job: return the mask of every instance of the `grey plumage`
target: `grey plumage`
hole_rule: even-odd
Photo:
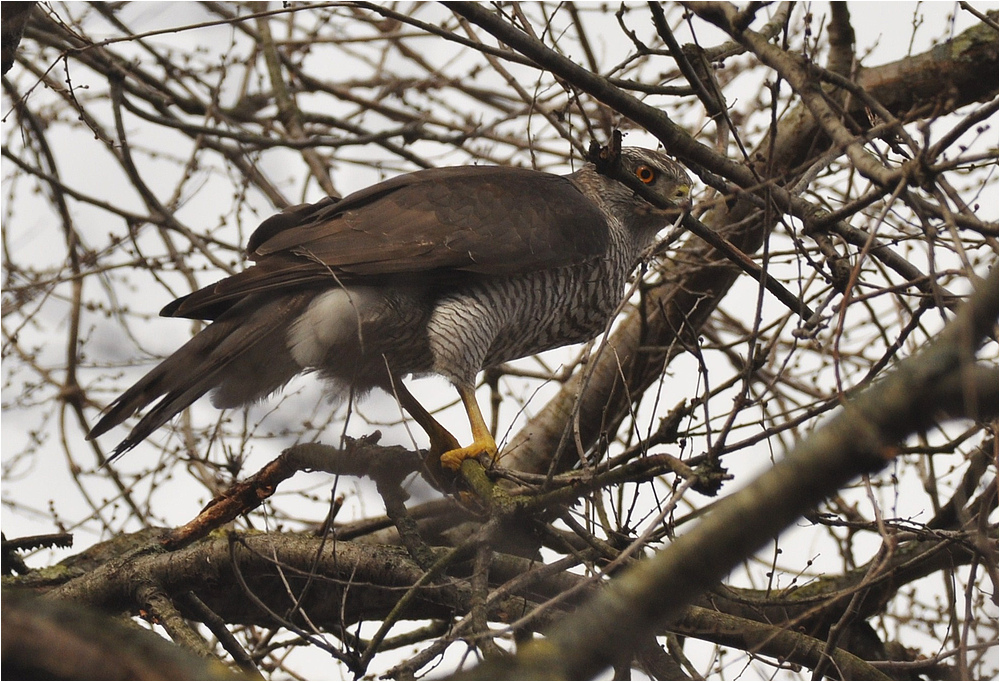
[[[291,208],[263,222],[248,242],[248,255],[256,263],[240,273],[172,302],[160,314],[214,321],[111,404],[88,438],[95,438],[151,403],[156,403],[113,452],[118,457],[206,392],[218,407],[232,407],[264,398],[302,371],[317,371],[337,389],[364,392],[377,387],[393,393],[430,435],[433,451],[452,467],[481,450],[496,455],[496,447],[475,404],[474,383],[480,369],[556,347],[592,338],[604,328],[640,255],[671,216],[589,165],[567,176],[506,167],[461,167],[427,170],[400,176],[344,197]],[[402,388],[401,377],[431,373],[449,378],[464,399],[476,442],[464,449]],[[621,150],[621,166],[671,206],[687,196],[691,182],[680,166],[661,153],[629,147]]]

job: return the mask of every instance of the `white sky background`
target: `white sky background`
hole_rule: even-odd
[[[54,424],[41,424],[31,411],[5,409],[2,416],[3,498],[2,526],[7,538],[53,532],[50,505],[63,520],[71,521],[89,514],[89,507],[69,477]],[[849,7],[863,65],[874,66],[926,50],[932,41],[966,30],[976,19],[950,2],[914,3],[910,2],[850,2]],[[307,414],[315,413],[315,421],[321,424],[329,412],[316,379],[309,377],[293,382],[283,400],[273,399],[249,410],[252,422],[266,417],[263,429],[294,428]],[[168,355],[190,335],[191,326],[183,320],[155,318],[157,311],[170,300],[159,289],[155,300],[141,292],[120,292],[134,309],[145,311],[152,317],[142,328],[131,328],[149,357]],[[52,218],[40,212],[34,224],[21,211],[18,224],[3,226],[15,248],[37,254],[39,267],[49,258],[56,267],[64,258],[65,246],[49,241],[60,236],[48,223]],[[117,167],[95,167],[93,156],[60,153],[60,171],[68,184],[97,195],[107,194],[109,186],[128,186]],[[202,13],[181,3],[137,3],[122,10],[134,31],[155,30],[202,20]],[[150,506],[166,516],[156,522],[176,526],[189,520],[206,501],[202,488],[190,496],[181,485],[161,484],[156,494],[168,498]],[[227,192],[200,191],[189,198],[178,215],[186,224],[215,223],[230,211],[232,198]],[[161,37],[175,46],[189,45],[224,51],[230,42],[231,28],[222,26]],[[372,171],[341,162],[334,172],[338,190],[345,194],[381,179]],[[349,495],[347,512],[363,515],[381,514],[381,500],[366,493],[367,483],[344,480],[339,491],[359,490],[357,495]],[[96,326],[89,354],[113,357],[127,346],[135,359],[135,346],[110,333],[111,327]],[[398,420],[399,410],[389,397],[373,397],[358,408],[372,422]],[[258,441],[245,472],[253,472],[292,442],[284,438]],[[808,529],[781,543],[786,552],[794,546],[823,565],[816,530]],[[434,393],[440,405],[455,399],[444,381],[431,379],[409,384],[421,400]],[[121,472],[143,471],[159,450],[140,446],[115,465]],[[287,490],[301,490],[312,486],[320,499],[329,497],[329,476],[299,474]],[[94,235],[123,230],[122,223],[92,209],[80,208],[79,222],[89,219],[100,225]],[[218,226],[217,237],[229,243],[243,243],[257,223]],[[51,445],[40,448],[33,458],[12,461],[36,429],[47,433]],[[727,461],[741,485],[749,479],[739,466],[761,471],[777,453],[761,450],[759,460],[742,464]],[[58,556],[75,553],[103,537],[95,524],[78,528],[75,548]],[[681,385],[699,381],[694,364],[679,362],[672,366],[671,380]],[[908,508],[906,498],[886,503],[895,515],[927,521],[930,510]],[[456,408],[441,419],[463,441],[469,433],[463,413]],[[517,431],[516,405],[506,400],[500,420],[502,435]],[[382,444],[410,443],[405,429],[397,425],[384,425]],[[997,218],[997,195],[982,197],[980,218],[991,221]],[[355,417],[347,433],[358,436],[371,432],[371,424]],[[552,391],[544,386],[529,404],[529,412],[541,408]],[[175,186],[176,165],[163,162],[164,187]],[[194,408],[206,422],[216,417],[213,409],[204,398]],[[272,178],[282,178],[280,164],[273,155],[267,157],[267,171]],[[121,426],[101,439],[107,449],[127,433]],[[827,3],[803,3],[818,19],[827,13]],[[318,677],[329,676],[329,659],[323,657],[312,671]],[[7,501],[16,499],[22,508],[36,509],[36,514],[10,513]],[[651,146],[656,142],[632,132],[626,143]],[[28,559],[30,566],[49,564],[53,556],[43,553]],[[327,442],[334,442],[341,423],[339,417],[325,433]],[[305,197],[289,196],[294,200],[317,200],[322,194],[313,184]],[[288,174],[302,166],[295,152],[288,152]],[[697,36],[704,46],[717,40],[708,28]],[[827,554],[830,570],[842,570],[838,556]],[[413,502],[437,493],[417,487]],[[199,274],[202,286],[218,277],[210,271]],[[139,378],[151,365],[128,370],[130,377]],[[62,354],[61,339],[43,353]],[[384,175],[411,169],[397,162]],[[913,23],[916,8],[923,19],[914,34]],[[980,11],[996,7],[995,3],[974,2]],[[427,439],[414,427],[418,446],[424,447]],[[144,171],[146,182],[155,182],[156,171]],[[789,565],[802,565],[798,557],[783,557]],[[8,199],[7,171],[4,167],[4,200]],[[259,220],[267,216],[267,207],[261,202]],[[357,148],[347,150],[345,157],[362,154]],[[5,133],[15,118],[9,117],[3,124]],[[177,296],[187,293],[178,279]],[[622,38],[616,26],[609,39]],[[731,102],[740,92],[726,91]],[[144,212],[137,197],[133,209]],[[61,142],[57,135],[49,140],[55,146]],[[996,118],[991,142],[996,145]],[[684,43],[688,37],[682,31],[677,37]],[[667,409],[678,401],[665,399]],[[315,514],[321,504],[303,513]],[[480,403],[488,404],[484,388]],[[559,353],[548,354],[557,364]],[[59,320],[49,320],[58,330]],[[10,109],[5,97],[4,114]],[[727,307],[739,304],[727,299]],[[163,143],[149,140],[150,147]]]

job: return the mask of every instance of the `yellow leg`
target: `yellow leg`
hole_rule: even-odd
[[[477,402],[474,388],[456,385],[469,419],[473,436],[473,443],[466,447],[456,447],[443,453],[440,458],[442,467],[453,470],[458,470],[464,460],[475,457],[482,453],[489,455],[492,461],[497,459],[498,449],[494,438],[485,422]]]
[[[485,422],[476,400],[474,388],[456,386],[469,419],[473,436],[473,443],[466,447],[461,447],[456,438],[428,412],[405,387],[400,381],[394,381],[389,390],[395,395],[400,404],[428,434],[431,446],[428,464],[431,457],[439,458],[441,467],[457,471],[464,460],[486,452],[494,461],[498,453],[496,443]]]

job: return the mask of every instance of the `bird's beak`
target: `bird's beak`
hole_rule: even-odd
[[[673,201],[677,206],[686,210],[691,207],[691,199],[690,195],[692,189],[690,185],[680,185],[677,189],[673,198]]]
[[[682,185],[677,187],[673,195],[669,197],[671,205],[665,208],[654,208],[652,212],[667,216],[675,216],[690,209],[692,204],[690,196],[691,190],[691,185]]]

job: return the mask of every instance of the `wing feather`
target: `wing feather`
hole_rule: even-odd
[[[408,275],[445,279],[460,273],[502,276],[571,265],[602,256],[608,248],[608,226],[601,210],[566,177],[520,168],[471,166],[424,170],[393,178],[340,199],[328,198],[314,204],[295,206],[264,221],[248,242],[249,257],[256,263],[238,274],[176,301],[161,311],[165,315],[212,319],[245,295],[269,290],[280,291],[293,287],[361,283]]]

